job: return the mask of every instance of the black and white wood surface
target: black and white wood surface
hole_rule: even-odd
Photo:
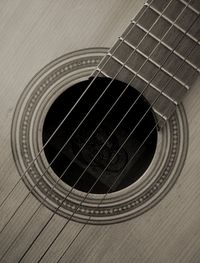
[[[11,129],[13,116],[17,102],[27,84],[36,73],[47,64],[62,55],[76,50],[93,47],[111,47],[122,41],[123,50],[115,52],[113,47],[105,58],[111,57],[110,63],[101,73],[112,78],[120,65],[124,63],[146,32],[149,32],[142,45],[135,54],[131,64],[126,64],[124,75],[120,75],[122,80],[125,75],[127,81],[134,76],[146,57],[148,60],[148,69],[138,75],[134,86],[143,85],[149,82],[151,77],[147,74],[159,68],[165,56],[172,52],[172,60],[162,67],[159,77],[150,83],[146,97],[150,100],[158,93],[171,75],[173,79],[173,85],[161,95],[162,103],[158,103],[155,108],[156,113],[162,118],[167,119],[175,109],[176,103],[183,102],[187,118],[189,132],[188,141],[188,152],[183,169],[176,183],[166,196],[156,206],[139,216],[121,223],[104,225],[87,225],[59,262],[82,262],[109,263],[114,262],[175,263],[198,263],[200,259],[200,157],[199,153],[200,145],[200,81],[198,77],[200,62],[200,47],[198,42],[200,35],[200,21],[185,35],[181,47],[172,45],[173,36],[180,38],[186,32],[187,24],[198,17],[200,10],[200,0],[192,0],[179,20],[174,22],[183,7],[187,5],[189,1],[183,0],[173,0],[172,5],[164,15],[159,18],[156,30],[148,30],[162,11],[161,3],[170,1],[156,1],[149,10],[146,19],[137,21],[133,19],[139,11],[148,7],[150,1],[143,7],[145,1],[137,0],[27,0],[0,0],[0,7],[0,150],[0,200],[4,199],[20,177],[14,162],[11,145]],[[31,194],[7,226],[6,224],[29,191],[22,180],[0,210],[0,239],[0,262],[38,262],[42,258],[41,262],[58,262],[66,248],[82,228],[81,223],[70,221],[45,255],[44,254],[49,245],[59,232],[66,222],[66,218],[56,215],[27,252],[28,248],[53,212],[43,205],[27,227],[21,234],[19,233],[41,203]],[[138,23],[127,38],[124,31],[132,20],[131,24]],[[179,75],[173,76],[175,70],[182,61],[183,68]],[[162,41],[162,35],[173,23],[173,28]],[[195,50],[188,58],[185,53],[188,46]],[[171,105],[168,116],[164,116],[163,108]],[[151,56],[151,52],[158,43],[157,53]],[[197,42],[197,48],[193,48]],[[97,69],[101,69],[101,63]]]

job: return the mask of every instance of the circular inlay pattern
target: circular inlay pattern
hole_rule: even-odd
[[[75,84],[85,80],[89,77],[107,50],[102,48],[98,48],[79,51],[65,55],[53,61],[44,68],[31,80],[18,102],[13,120],[12,131],[12,148],[15,161],[20,174],[24,182],[32,193],[45,205],[57,213],[65,217],[79,222],[95,224],[107,224],[120,222],[136,216],[144,212],[160,201],[173,185],[177,179],[184,164],[187,152],[188,136],[187,122],[183,107],[184,106],[180,106],[164,127],[158,131],[158,139],[156,151],[152,162],[147,170],[141,178],[131,185],[119,191],[107,194],[87,194],[81,191],[74,189],[60,180],[51,168],[46,158],[43,150],[42,135],[43,124],[47,113],[52,104],[59,95],[67,89]],[[83,158],[88,158],[86,153]],[[125,155],[120,158],[126,158]]]

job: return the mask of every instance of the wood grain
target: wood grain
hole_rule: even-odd
[[[1,151],[0,160],[0,200],[2,200],[19,178],[12,156],[10,141],[10,133],[13,114],[18,99],[24,88],[31,78],[45,65],[60,55],[76,50],[89,47],[110,47],[128,24],[130,20],[142,6],[143,1],[123,0],[75,0],[51,0],[1,0],[0,5],[0,102],[0,147]],[[87,226],[65,256],[61,262],[94,262],[103,263],[139,262],[154,263],[159,262],[169,263],[173,262],[198,263],[200,259],[200,179],[199,173],[200,167],[200,157],[199,153],[200,145],[200,107],[199,102],[200,98],[199,79],[184,101],[189,127],[189,151],[182,174],[173,188],[161,202],[143,215],[124,223],[108,226]],[[43,206],[24,232],[13,245],[9,252],[1,262],[17,262],[44,224],[52,212]],[[27,221],[38,207],[40,203],[31,195],[10,223],[0,235],[0,256],[3,254]],[[37,262],[53,238],[67,220],[57,215],[42,234],[21,262]],[[56,262],[66,247],[78,232],[82,225],[71,221],[43,259],[42,262]],[[0,230],[2,228],[28,191],[24,184],[20,183],[4,206],[0,210]]]

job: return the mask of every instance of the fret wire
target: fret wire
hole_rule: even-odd
[[[106,77],[109,78],[111,78],[109,76],[98,67],[96,67],[96,70]]]
[[[108,54],[106,55],[108,55],[116,61],[125,68],[127,69],[136,76],[137,76],[143,80],[147,84],[155,90],[159,92],[160,94],[161,90],[158,88],[152,83],[146,79],[141,75],[132,69],[117,58],[115,56],[108,52]],[[177,106],[178,104],[178,102],[172,98],[164,92],[163,91],[163,95],[173,103]]]
[[[147,33],[153,38],[158,41],[164,46],[167,48],[176,55],[183,60],[185,59],[184,56],[183,56],[180,54],[175,50],[168,45],[160,39],[154,35],[154,34],[150,32],[142,26],[138,24],[136,25],[141,29],[146,33]],[[199,68],[190,61],[188,59],[184,60],[197,71],[200,73],[200,68]],[[136,24],[136,21],[132,20],[131,22],[134,24]],[[196,42],[194,43],[198,43],[200,42]]]
[[[193,6],[189,4],[189,5],[186,4],[188,3],[183,0],[178,0],[185,5],[188,5],[186,6],[198,15],[200,14],[200,12],[193,7]]]
[[[130,43],[126,40],[124,38],[123,43],[124,43],[133,49],[141,55],[147,59],[153,64],[158,67],[162,66],[159,64],[150,57],[135,47]],[[187,90],[189,90],[189,86],[182,81],[178,78],[175,76],[172,78],[174,79],[180,84]],[[171,73],[163,67],[159,68],[169,76],[171,77],[174,75]],[[118,38],[121,40],[122,40],[122,38]]]
[[[157,110],[156,109],[155,107],[152,107],[153,111],[155,111],[155,113],[161,117],[163,119],[165,120],[163,121],[167,121],[168,118],[163,114]]]
[[[144,5],[148,6],[148,7],[159,15],[174,26],[175,27],[187,36],[193,40],[193,41],[198,42],[198,40],[194,37],[188,32],[187,32],[179,26],[176,24],[170,19],[162,13],[155,8],[151,6],[146,2]]]

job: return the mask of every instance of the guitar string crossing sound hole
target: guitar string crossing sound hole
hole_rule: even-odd
[[[137,181],[147,169],[155,153],[157,138],[157,133],[156,129],[152,132],[155,125],[154,117],[152,112],[148,110],[150,105],[146,101],[139,93],[130,86],[126,90],[126,84],[116,80],[105,90],[110,83],[111,79],[101,78],[97,78],[81,100],[74,109],[53,138],[44,149],[46,157],[54,172],[67,184],[81,191],[86,192],[90,191],[91,193],[100,194],[117,191],[126,187]],[[71,87],[61,94],[54,102],[50,108],[45,119],[43,129],[43,143],[44,145],[62,120],[68,113],[84,90],[85,90],[92,80],[88,80],[79,83]],[[113,107],[112,106],[119,96],[125,89],[125,92]],[[93,106],[104,91],[105,92],[94,108]],[[62,150],[54,161],[54,158],[61,148]],[[86,118],[85,117],[92,107],[93,108]],[[111,107],[112,107],[108,115],[107,113]],[[134,156],[133,160],[130,159]]]

